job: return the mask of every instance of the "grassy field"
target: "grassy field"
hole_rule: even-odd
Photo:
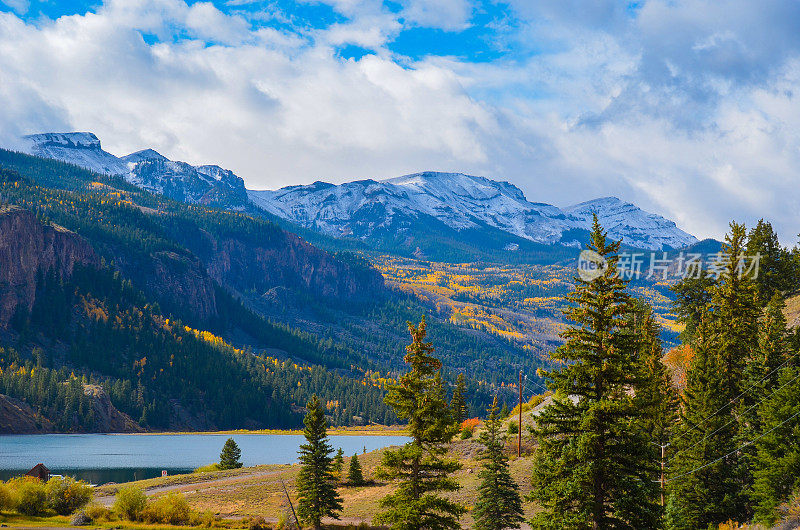
[[[227,525],[236,525],[236,520],[243,523],[251,518],[262,517],[269,522],[275,523],[283,516],[290,514],[290,508],[283,487],[288,491],[292,502],[296,508],[295,483],[298,472],[298,465],[275,465],[216,472],[187,474],[135,482],[152,498],[171,493],[182,493],[194,510],[202,512],[209,511],[228,521]],[[340,493],[344,501],[340,524],[347,525],[370,524],[374,516],[379,510],[379,500],[393,490],[393,485],[376,482],[364,487],[340,487]],[[455,475],[463,489],[448,496],[471,509],[474,505],[477,496],[479,463],[477,457],[480,446],[473,440],[459,441],[451,443],[449,454],[462,462],[463,468]],[[517,458],[513,456],[510,464],[512,472],[524,491],[529,491],[531,457]],[[374,480],[375,472],[384,450],[358,455],[366,481]],[[109,505],[120,485],[97,487],[96,498]],[[469,527],[472,520],[468,513],[461,521],[464,527]],[[514,453],[516,446],[509,442],[509,455]],[[345,459],[345,473],[348,468],[350,457]]]

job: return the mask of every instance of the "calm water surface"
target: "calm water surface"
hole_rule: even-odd
[[[0,479],[4,480],[27,471],[41,461],[55,474],[69,475],[97,484],[135,480],[160,476],[163,469],[170,474],[185,473],[204,465],[218,461],[221,449],[226,439],[232,437],[242,450],[242,461],[245,466],[265,464],[288,464],[297,462],[297,450],[304,439],[302,435],[218,434],[158,435],[51,434],[47,435],[12,435],[0,436]],[[408,439],[401,436],[330,436],[334,450],[341,447],[347,455],[405,443]]]

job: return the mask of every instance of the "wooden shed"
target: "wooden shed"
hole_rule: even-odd
[[[26,475],[27,476],[33,477],[45,482],[50,479],[50,471],[43,463],[39,463],[30,470]]]

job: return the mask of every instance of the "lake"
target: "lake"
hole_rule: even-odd
[[[96,484],[137,480],[161,476],[162,470],[167,470],[169,474],[187,473],[201,466],[216,462],[226,438],[233,438],[242,450],[242,461],[245,466],[268,464],[288,464],[297,462],[297,450],[305,438],[301,435],[240,434],[185,434],[163,435],[89,434],[47,434],[43,435],[0,435],[0,479],[4,480],[24,473],[40,462],[45,464],[53,474],[69,475]],[[405,444],[408,438],[401,436],[346,436],[330,436],[330,441],[335,450],[341,447],[346,456],[389,446]]]

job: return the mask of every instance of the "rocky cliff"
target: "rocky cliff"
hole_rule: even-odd
[[[0,329],[5,329],[18,310],[31,311],[35,300],[37,285],[43,274],[55,272],[56,276],[65,277],[70,276],[76,264],[88,265],[97,264],[98,259],[91,246],[82,238],[76,234],[60,227],[43,224],[29,211],[11,206],[0,207]]]
[[[379,295],[385,290],[383,277],[377,270],[365,267],[360,268],[342,261],[330,254],[311,245],[298,236],[276,229],[275,233],[261,241],[254,241],[233,237],[214,237],[209,234],[205,241],[193,249],[205,263],[210,276],[221,284],[241,292],[255,288],[262,293],[276,287],[284,287],[317,297],[346,301]]]
[[[39,434],[43,433],[54,432],[54,426],[50,421],[39,414],[30,406],[24,402],[6,395],[0,393],[0,434]]]
[[[97,385],[84,385],[84,394],[91,399],[91,405],[94,412],[98,431],[103,432],[145,432],[131,417],[115,408],[110,399],[101,386]]]

